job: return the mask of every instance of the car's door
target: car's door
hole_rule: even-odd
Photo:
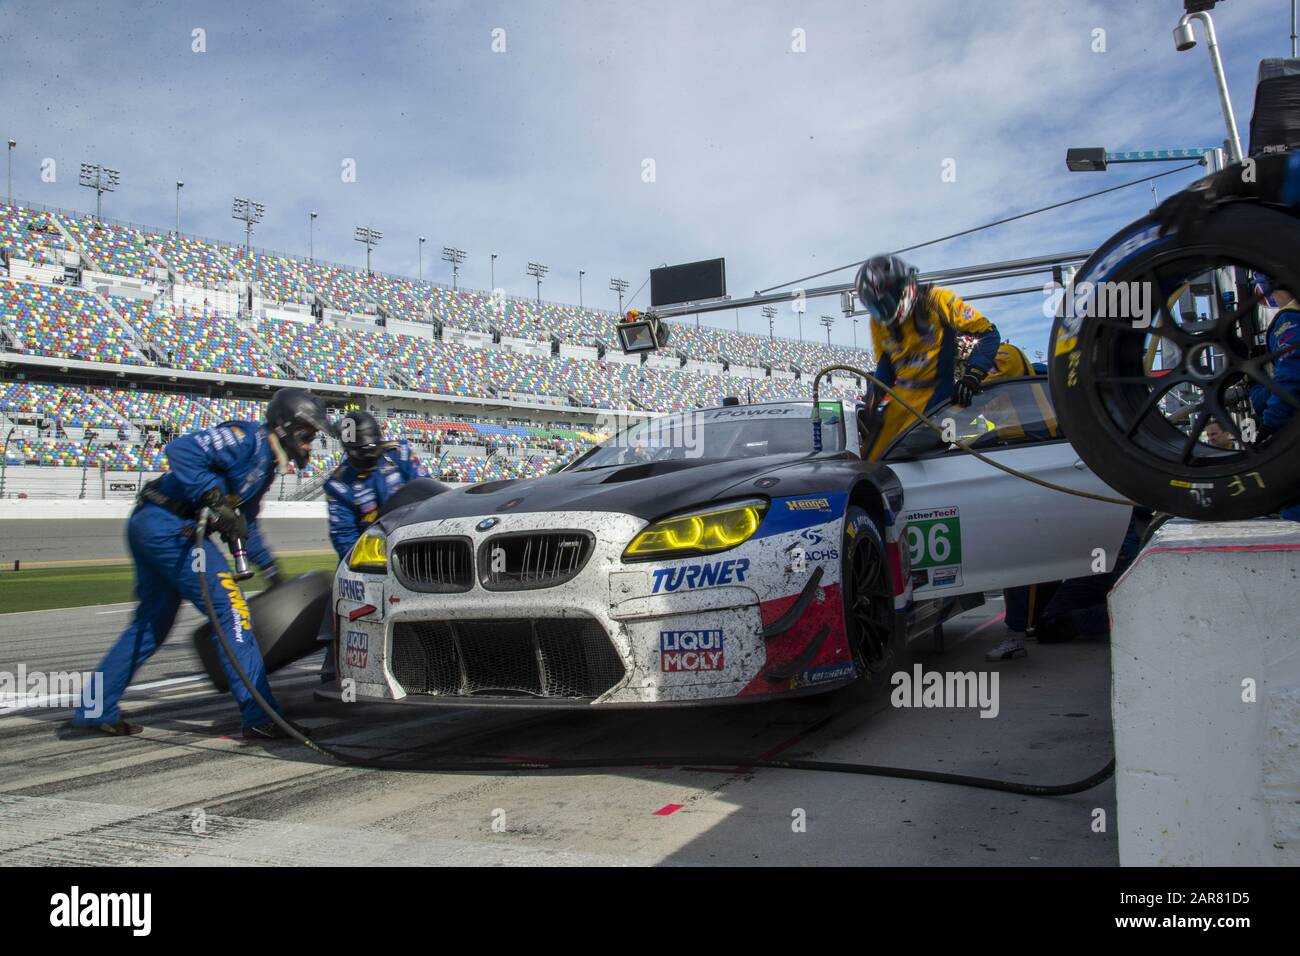
[[[1082,576],[1112,568],[1131,516],[1131,508],[1056,492],[1000,471],[950,445],[919,421],[899,436],[882,457],[903,483],[907,534],[916,598],[940,597]],[[991,459],[1041,479],[1078,490],[1118,497],[1085,466],[1060,430],[1052,405],[1047,378],[1022,378],[989,383],[966,409],[945,405],[930,414],[931,420]]]

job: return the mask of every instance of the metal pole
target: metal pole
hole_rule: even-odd
[[[490,284],[491,288],[489,291],[495,291],[495,281],[494,277],[495,261],[498,255],[492,252],[490,259]]]
[[[183,181],[177,181],[176,186],[176,232],[179,237],[181,231],[180,208],[180,200],[181,190],[184,184]]]
[[[920,282],[934,282],[981,281],[990,275],[1004,273],[1026,275],[1041,271],[1049,271],[1052,266],[1061,263],[1084,262],[1091,254],[1091,249],[1037,257],[1004,261],[923,273],[917,277]],[[715,312],[730,308],[747,308],[791,301],[801,294],[806,300],[855,291],[855,286],[851,281],[834,285],[762,294],[731,300],[719,300],[712,302],[658,307],[652,310],[653,314],[661,318],[683,317],[698,312]]]
[[[583,306],[582,279],[585,272],[581,269],[578,274],[579,286],[579,307],[582,308]]]
[[[16,145],[16,141],[11,139],[7,141],[7,184],[6,197],[8,202],[12,204],[12,153],[13,149]]]
[[[314,223],[317,216],[317,212],[311,212],[309,220],[309,261],[314,260]]]
[[[1297,58],[1297,5],[1296,0],[1291,0],[1291,58]]]
[[[1198,20],[1202,23],[1206,36],[1206,42],[1219,95],[1221,107],[1228,132],[1229,153],[1232,163],[1242,162],[1243,156],[1237,124],[1231,103],[1226,79],[1218,47],[1217,39],[1212,19],[1207,11],[1199,11],[1185,16],[1180,20],[1180,28],[1186,25],[1190,31],[1190,20]]]

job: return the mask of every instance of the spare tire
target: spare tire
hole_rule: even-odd
[[[318,636],[332,593],[332,580],[329,575],[313,571],[287,580],[276,588],[262,591],[249,597],[247,601],[255,635],[262,655],[266,672],[271,673],[321,648]],[[212,633],[210,622],[205,620],[193,633],[194,646],[204,668],[217,690],[223,692],[229,691],[229,683],[218,657],[218,640]]]
[[[1162,236],[1152,216],[1134,223],[1103,243],[1081,268],[1052,328],[1049,372],[1054,406],[1065,434],[1089,468],[1113,488],[1135,502],[1173,515],[1204,520],[1235,520],[1263,516],[1300,500],[1300,413],[1264,441],[1252,440],[1262,432],[1247,394],[1252,387],[1300,409],[1300,398],[1272,380],[1274,356],[1260,342],[1260,298],[1252,292],[1252,274],[1268,276],[1274,287],[1300,292],[1300,220],[1281,210],[1240,201],[1220,208],[1193,238]],[[1215,420],[1230,437],[1230,447],[1211,445],[1206,428]],[[1233,284],[1233,306],[1224,309],[1205,294]]]

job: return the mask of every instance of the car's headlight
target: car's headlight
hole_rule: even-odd
[[[373,573],[387,573],[387,542],[383,530],[376,528],[372,528],[364,533],[355,543],[349,555],[348,562],[349,570]]]
[[[680,557],[718,552],[732,548],[749,539],[757,530],[768,507],[768,501],[761,499],[749,499],[721,505],[717,505],[673,515],[656,520],[639,533],[627,547],[623,556],[626,561],[660,557]]]

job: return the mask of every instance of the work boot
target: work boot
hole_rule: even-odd
[[[128,736],[140,734],[143,729],[141,725],[131,723],[124,719],[109,723],[100,723],[78,724],[69,721],[60,729],[59,736],[64,739],[94,736],[100,734],[112,736]]]
[[[269,740],[288,739],[289,735],[274,721],[269,721],[265,724],[243,728],[242,735],[244,739],[262,741]]]
[[[1027,656],[1027,649],[1022,637],[1009,637],[1001,642],[985,654],[986,661],[993,662],[1005,661]]]

